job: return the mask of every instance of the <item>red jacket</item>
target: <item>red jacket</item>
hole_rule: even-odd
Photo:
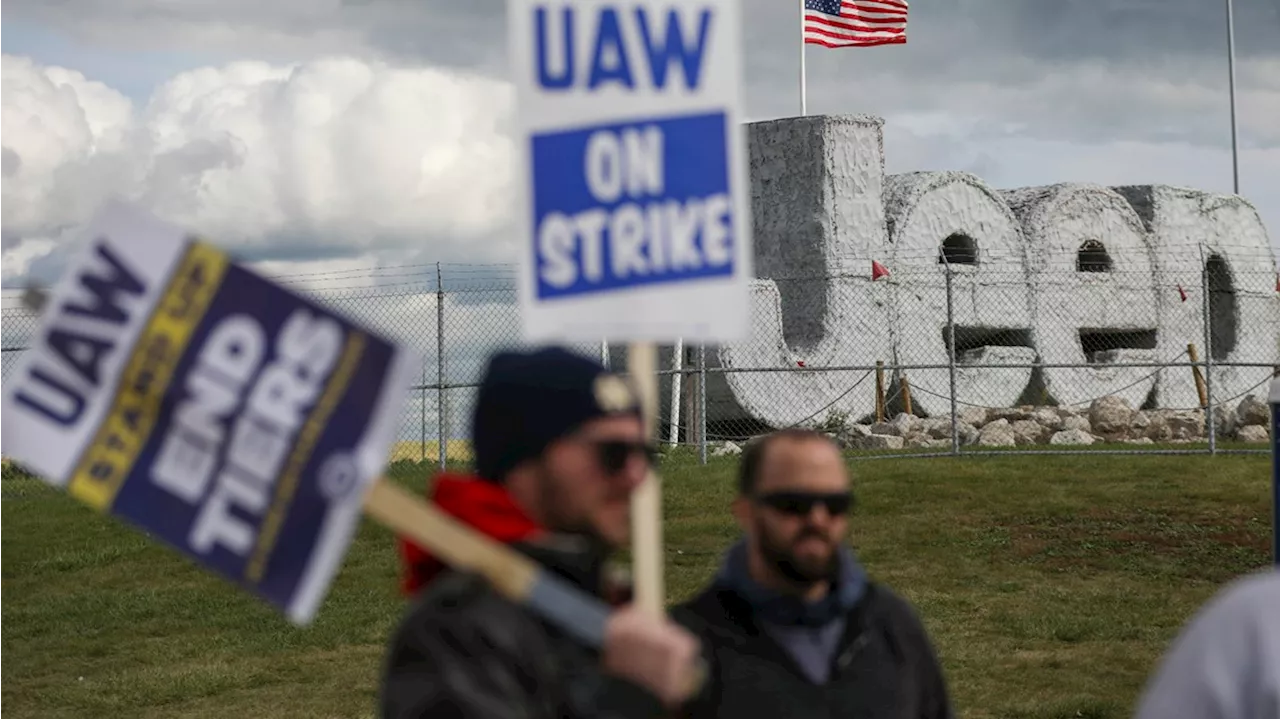
[[[410,541],[397,538],[404,570],[402,589],[416,597],[390,639],[379,692],[380,715],[393,719],[428,716],[481,717],[488,719],[652,719],[669,715],[655,695],[633,683],[601,672],[598,653],[561,630],[552,631],[547,621],[486,587],[481,577],[445,570],[444,564]],[[441,510],[493,539],[506,544],[575,587],[614,605],[629,598],[608,581],[608,551],[591,541],[557,541],[520,508],[505,488],[474,477],[446,474],[437,478],[428,496]]]
[[[495,540],[508,544],[529,540],[545,532],[520,508],[504,487],[471,475],[444,473],[437,476],[428,497],[439,509]],[[446,566],[428,551],[404,537],[398,537],[397,542],[403,570],[401,589],[407,596],[415,595]]]

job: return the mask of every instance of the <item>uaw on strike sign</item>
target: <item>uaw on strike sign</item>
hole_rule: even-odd
[[[736,0],[613,2],[597,0],[509,0],[508,7],[510,58],[517,94],[522,200],[517,204],[521,239],[520,295],[527,339],[658,341],[679,338],[724,342],[745,338],[748,327],[748,281],[753,273],[743,134],[739,108],[741,92],[740,3]]]
[[[3,389],[3,437],[6,455],[90,506],[131,523],[276,606],[298,625],[310,622],[346,552],[362,509],[363,492],[383,469],[405,391],[421,360],[394,344],[232,262],[222,251],[127,207],[112,204],[92,224],[87,244],[45,303],[40,331]]]

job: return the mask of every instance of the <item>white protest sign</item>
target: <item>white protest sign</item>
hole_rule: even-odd
[[[520,295],[525,337],[529,341],[668,340],[727,342],[745,339],[748,325],[748,282],[753,273],[745,148],[740,115],[741,90],[740,3],[730,0],[678,0],[622,3],[575,0],[509,0],[509,39],[518,110],[518,223],[521,252]]]
[[[4,449],[11,459],[90,507],[129,523],[273,605],[298,624],[309,624],[338,570],[361,514],[365,492],[384,469],[407,386],[418,373],[421,359],[415,352],[250,270],[213,245],[125,204],[111,203],[91,223],[87,243],[47,297],[39,331],[3,386]]]

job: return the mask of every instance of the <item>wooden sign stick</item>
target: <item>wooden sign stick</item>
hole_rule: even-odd
[[[412,540],[430,551],[448,566],[475,572],[483,576],[502,595],[531,609],[593,649],[602,647],[610,608],[604,603],[560,579],[526,556],[474,530],[408,490],[380,477],[369,489],[364,500],[364,513],[393,531]]]
[[[631,507],[633,576],[636,605],[655,616],[661,616],[665,613],[664,590],[664,575],[662,523],[662,499],[660,477],[651,469],[643,483],[633,493]],[[628,370],[640,395],[646,440],[652,442],[656,436],[657,420],[658,389],[656,376],[657,354],[654,342],[632,342],[628,351]]]

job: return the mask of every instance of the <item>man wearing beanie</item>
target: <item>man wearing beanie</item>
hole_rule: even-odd
[[[436,478],[430,498],[442,510],[487,536],[511,546],[584,591],[618,606],[630,597],[611,583],[605,561],[629,539],[631,493],[644,479],[653,457],[646,443],[637,394],[626,381],[589,359],[556,347],[525,353],[501,353],[491,360],[478,393],[472,427],[475,475],[442,474]],[[697,639],[669,620],[650,617],[629,606],[621,606],[611,615],[602,652],[592,652],[535,614],[497,593],[478,575],[449,569],[420,547],[401,539],[398,543],[405,568],[402,590],[416,599],[391,638],[381,689],[381,712],[384,717],[448,717],[454,719],[625,719],[663,716],[674,710],[699,658]]]

